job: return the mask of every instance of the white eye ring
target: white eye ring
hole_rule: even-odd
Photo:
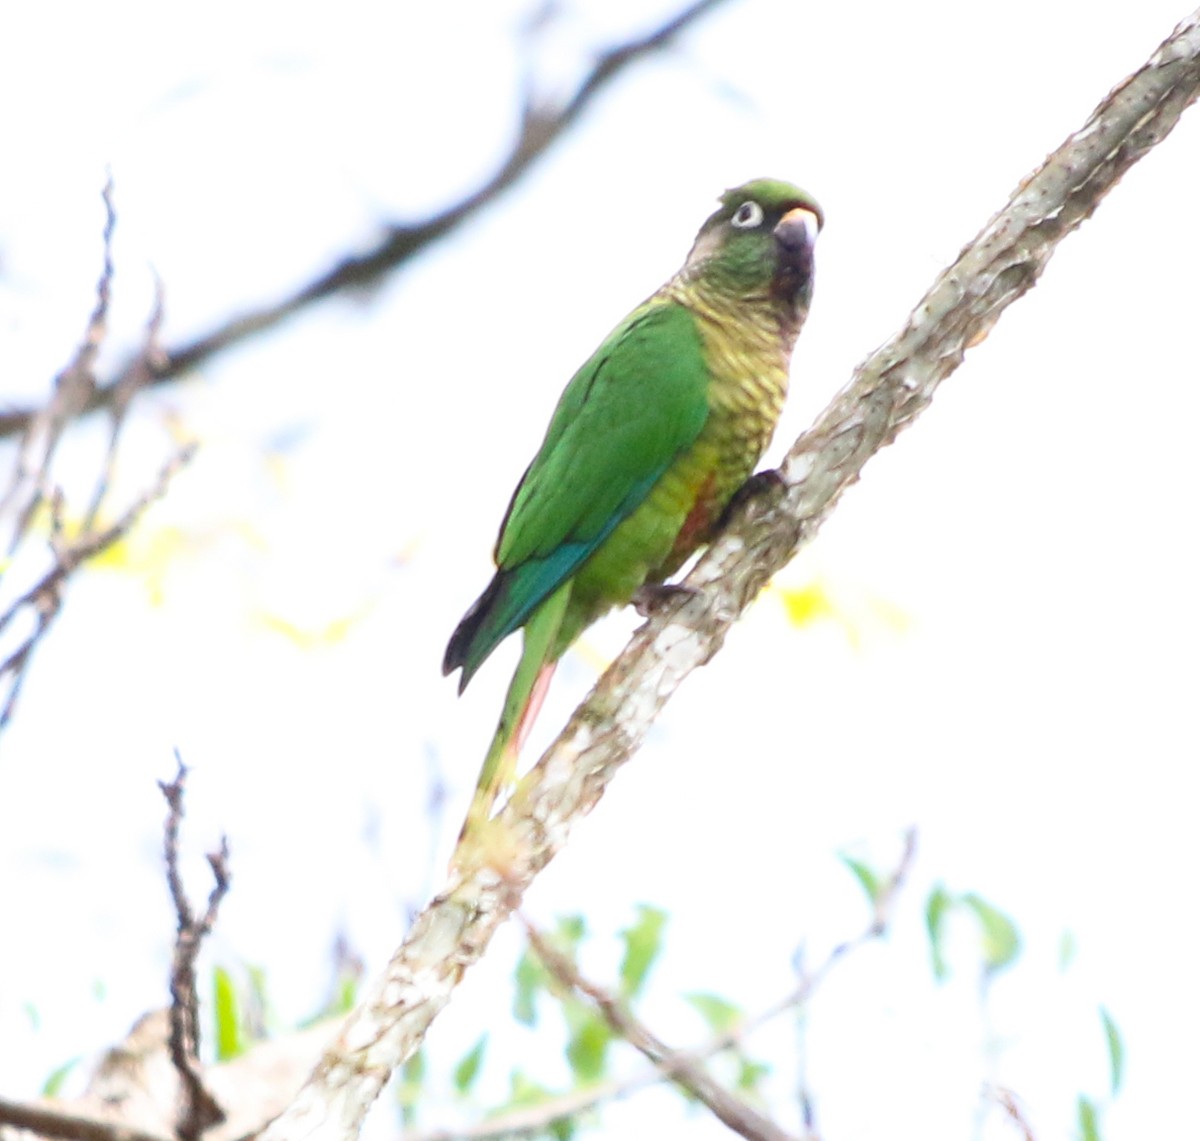
[[[755,201],[749,200],[742,203],[732,217],[731,221],[732,225],[738,228],[754,228],[761,224],[764,216],[762,208]]]

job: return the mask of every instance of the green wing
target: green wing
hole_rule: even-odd
[[[691,312],[676,303],[651,301],[624,320],[574,376],[559,401],[543,443],[513,496],[496,545],[497,577],[457,630],[446,655],[445,671],[464,665],[463,685],[496,645],[524,623],[536,606],[554,592],[642,501],[675,458],[698,438],[708,416],[708,374],[700,335]]]
[[[503,570],[513,569],[532,559],[548,558],[566,546],[583,545],[589,555],[609,531],[638,505],[675,457],[696,440],[707,418],[707,373],[699,334],[692,313],[675,303],[662,303],[635,312],[613,332],[571,380],[559,402],[542,445],[516,491],[496,544],[496,564]]]

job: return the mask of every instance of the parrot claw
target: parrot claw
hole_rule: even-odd
[[[787,486],[781,470],[774,468],[768,468],[755,473],[748,478],[734,494],[720,516],[716,530],[722,530],[733,514],[747,502],[770,491],[774,491]]]
[[[645,618],[649,618],[662,609],[665,604],[673,599],[684,596],[690,599],[698,596],[701,592],[694,588],[685,584],[661,583],[644,583],[635,593],[631,600],[638,614]]]

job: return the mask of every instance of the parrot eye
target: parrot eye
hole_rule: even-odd
[[[761,224],[764,216],[762,208],[755,202],[749,200],[741,204],[731,219],[732,225],[738,228],[753,228]]]

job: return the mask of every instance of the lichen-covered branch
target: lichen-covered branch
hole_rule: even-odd
[[[321,1140],[355,1136],[370,1105],[395,1067],[412,1053],[466,969],[479,958],[499,924],[510,914],[535,876],[564,844],[574,821],[591,809],[616,771],[635,751],[655,717],[686,676],[717,653],[730,626],[766,583],[814,533],[867,461],[928,405],[937,386],[984,337],[1006,307],[1032,287],[1058,242],[1087,218],[1128,167],[1166,136],[1200,89],[1200,18],[1199,11],[1178,27],[1141,69],[1110,92],[1085,125],[1039,167],[934,284],[897,335],[860,366],[853,379],[788,453],[780,482],[748,500],[687,581],[696,593],[678,594],[639,630],[497,818],[506,835],[506,862],[460,859],[445,890],[430,903],[292,1104],[265,1132],[266,1141]]]

